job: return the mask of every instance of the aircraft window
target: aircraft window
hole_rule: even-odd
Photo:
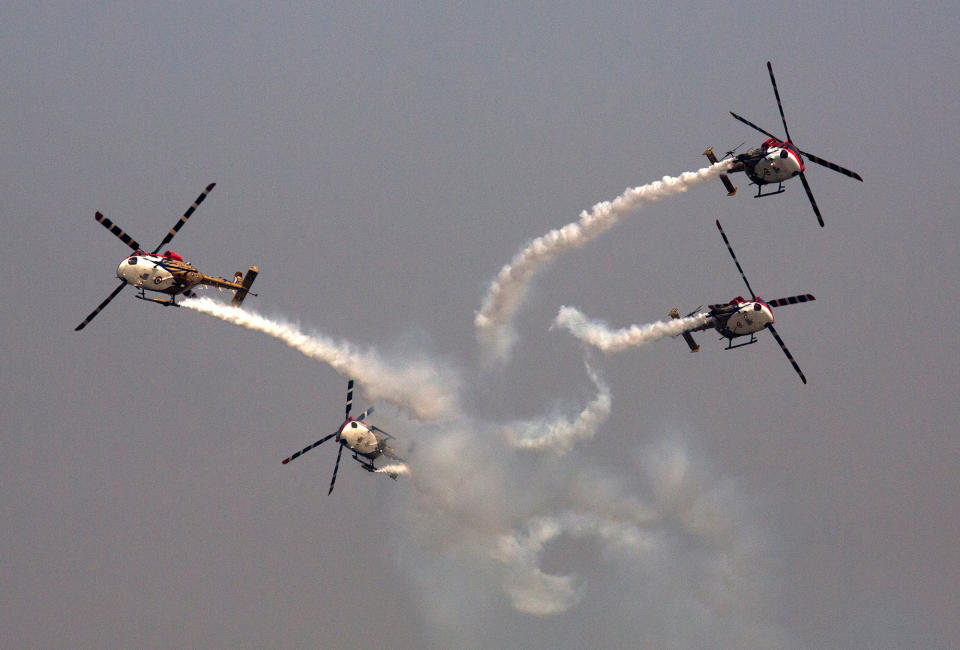
[[[758,303],[757,302],[754,306],[754,310],[756,311],[760,311],[762,308],[762,306]]]
[[[784,159],[788,157],[788,153],[786,150],[782,150],[780,154],[780,157]]]
[[[128,259],[128,263],[131,265],[133,265],[137,264],[137,259],[136,257],[132,257]]]
[[[351,422],[351,427],[353,428],[357,428],[358,426],[357,422]]]

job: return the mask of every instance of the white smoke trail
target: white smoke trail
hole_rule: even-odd
[[[632,524],[587,514],[569,512],[557,517],[535,517],[528,521],[526,535],[513,534],[501,535],[490,555],[510,568],[504,580],[504,587],[517,611],[541,616],[562,613],[577,603],[582,593],[574,584],[574,576],[561,576],[546,574],[539,567],[546,545],[564,534],[574,538],[594,537],[606,543],[609,550],[616,550],[630,554],[639,554],[651,551],[655,545],[653,535]]]
[[[383,473],[393,475],[409,475],[410,473],[409,467],[403,463],[396,463],[383,466],[374,470],[374,473]]]
[[[661,180],[627,190],[614,200],[598,203],[589,211],[583,210],[578,220],[535,239],[502,268],[490,286],[474,322],[479,341],[488,357],[495,361],[504,361],[508,358],[516,337],[512,325],[513,316],[526,295],[532,276],[562,253],[581,247],[636,211],[643,205],[665,197],[684,192],[690,187],[716,178],[728,170],[730,163],[729,159],[692,172],[685,172],[677,177],[664,176]]]
[[[610,330],[603,322],[590,320],[576,308],[563,306],[554,320],[555,325],[568,329],[573,335],[584,343],[595,347],[606,353],[617,352],[627,348],[638,347],[668,337],[678,336],[686,331],[704,324],[710,316],[704,312],[693,316],[665,321],[659,321],[642,326],[634,325],[618,330]]]
[[[442,372],[437,366],[427,361],[405,362],[401,368],[388,364],[373,350],[361,351],[348,342],[336,342],[329,338],[318,334],[308,335],[289,322],[273,319],[207,298],[191,298],[178,303],[183,307],[214,316],[227,322],[270,335],[306,356],[326,363],[339,372],[360,382],[363,391],[370,399],[383,399],[409,411],[413,416],[422,421],[434,420],[446,417],[459,411],[457,400],[458,381],[447,371]]]
[[[589,637],[596,647],[792,647],[769,619],[765,578],[770,557],[734,483],[715,475],[675,437],[654,445],[628,442],[647,439],[643,428],[601,442],[622,446],[618,461],[592,467],[581,454],[519,453],[515,439],[503,437],[503,424],[480,422],[462,414],[456,421],[418,429],[417,454],[410,489],[396,495],[404,504],[396,507],[410,543],[402,544],[402,561],[417,584],[439,647],[532,647],[545,641],[540,627],[533,633],[531,617],[551,617],[551,627],[576,635],[584,620],[601,621]],[[543,451],[555,449],[555,442],[538,446]],[[549,417],[538,428],[548,429]]]
[[[504,426],[502,432],[509,445],[515,448],[536,451],[551,451],[557,454],[562,454],[570,450],[576,442],[593,438],[602,424],[609,417],[611,406],[611,394],[609,388],[588,365],[587,371],[598,390],[598,395],[572,422],[562,417],[545,423],[542,419],[511,424]]]

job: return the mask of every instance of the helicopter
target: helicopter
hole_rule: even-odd
[[[736,119],[769,137],[759,147],[748,152],[736,155],[735,152],[742,144],[727,152],[721,160],[731,158],[730,173],[743,171],[753,184],[757,185],[756,198],[771,196],[784,192],[783,182],[798,175],[820,225],[824,227],[824,222],[805,175],[804,156],[808,160],[855,179],[862,182],[863,180],[859,174],[807,152],[801,150],[794,145],[787,126],[777,85],[771,64],[768,60],[767,65],[787,139],[781,140],[772,134],[733,112],[730,114]],[[738,190],[725,173],[719,177],[730,197]],[[712,147],[708,147],[703,153],[711,163],[719,162]],[[763,186],[777,184],[777,189],[763,193]]]
[[[353,398],[354,379],[349,379],[348,384],[345,411],[345,420],[336,431],[322,438],[284,459],[281,463],[286,464],[333,438],[339,443],[335,466],[327,494],[332,494],[336,480],[342,451],[346,446],[353,454],[353,458],[359,462],[362,468],[369,472],[384,472],[386,468],[378,470],[374,464],[375,459],[382,455],[401,463],[405,462],[390,445],[389,441],[395,438],[380,428],[366,422],[365,418],[373,412],[373,406],[368,407],[355,419],[350,416]],[[385,471],[395,481],[398,475],[397,471]]]
[[[715,328],[728,342],[726,349],[734,349],[757,342],[756,333],[764,329],[769,330],[783,351],[804,384],[808,383],[806,377],[779,335],[773,325],[774,321],[773,308],[813,301],[815,297],[809,293],[768,301],[764,301],[754,293],[746,277],[718,220],[716,224],[731,255],[752,298],[746,299],[742,296],[738,296],[726,304],[709,305],[708,319],[701,325],[681,333],[691,352],[697,352],[700,348],[690,333]],[[680,319],[679,309],[675,308],[668,313],[672,319]],[[748,335],[750,340],[734,344],[734,340]],[[699,307],[687,316],[693,316],[701,312]]]
[[[196,285],[205,285],[236,291],[231,303],[236,307],[242,304],[259,272],[257,266],[250,266],[246,275],[239,271],[235,273],[233,281],[203,274],[177,254],[168,250],[158,255],[160,249],[169,243],[215,186],[210,183],[151,253],[145,253],[140,244],[100,212],[96,212],[95,219],[135,252],[120,263],[117,269],[117,275],[122,281],[109,296],[76,327],[75,331],[81,330],[95,317],[129,284],[139,290],[135,297],[166,306],[177,306],[175,296],[182,294],[187,297],[197,296],[192,290]],[[146,297],[146,290],[170,295],[168,300]]]

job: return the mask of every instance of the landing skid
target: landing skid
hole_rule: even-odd
[[[755,334],[750,334],[750,340],[742,343],[738,343],[737,345],[733,345],[733,339],[728,339],[728,346],[724,349],[729,350],[734,349],[750,345],[757,342],[758,340],[755,336]]]
[[[381,471],[376,468],[373,461],[365,461],[360,458],[355,451],[353,458],[359,462],[362,468],[371,473],[375,473]],[[390,471],[387,475],[394,480],[397,480],[398,474]]]
[[[754,198],[759,198],[776,195],[785,192],[785,190],[782,185],[782,182],[779,182],[777,190],[768,192],[766,193],[762,193],[762,187],[764,186],[758,184],[758,192]]]
[[[175,302],[175,297],[171,296],[170,300],[164,300],[157,298],[152,298],[146,297],[144,289],[140,289],[139,293],[135,294],[135,297],[139,299],[155,303],[164,306],[175,306],[179,307],[180,305]]]
[[[359,462],[363,469],[371,473],[375,472],[376,468],[372,461],[368,461],[362,460],[356,452],[353,454],[353,458],[358,462]]]

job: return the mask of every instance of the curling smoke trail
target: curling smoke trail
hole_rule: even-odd
[[[546,546],[563,534],[575,539],[593,537],[607,544],[608,552],[615,550],[635,555],[649,552],[655,548],[653,535],[630,523],[593,515],[568,512],[556,517],[545,516],[533,518],[527,522],[525,535],[515,534],[501,535],[491,556],[511,568],[504,580],[504,587],[517,611],[537,615],[548,615],[560,613],[575,605],[582,593],[574,584],[574,575],[561,576],[544,573],[539,566]]]
[[[561,417],[549,422],[539,420],[514,423],[503,427],[503,434],[509,444],[514,448],[535,451],[551,451],[557,454],[563,454],[570,450],[576,442],[593,438],[602,424],[607,420],[611,409],[611,394],[609,388],[588,365],[587,371],[598,390],[598,395],[579,415],[576,420],[571,422]]]
[[[478,338],[488,357],[501,362],[508,359],[516,337],[512,327],[513,316],[523,300],[534,274],[564,252],[581,247],[645,205],[665,197],[684,192],[690,187],[716,178],[728,170],[731,161],[721,161],[694,172],[685,172],[677,177],[664,176],[661,180],[627,190],[614,200],[598,203],[589,211],[582,211],[578,220],[535,239],[502,268],[490,286],[474,322]]]
[[[191,298],[178,303],[183,307],[213,316],[248,329],[265,333],[278,339],[306,356],[325,362],[342,374],[358,379],[366,395],[372,399],[383,399],[409,411],[413,416],[422,421],[435,420],[458,411],[457,398],[457,380],[428,361],[406,362],[401,368],[388,364],[373,350],[361,351],[348,342],[336,342],[326,336],[305,334],[292,324],[281,320],[275,320],[206,298]]]
[[[584,314],[575,308],[562,306],[554,321],[555,325],[568,329],[573,335],[584,343],[593,346],[606,353],[617,352],[627,348],[638,347],[666,337],[672,337],[704,324],[710,316],[705,313],[668,321],[659,321],[642,326],[635,325],[615,331],[611,330],[602,322],[589,320]]]

